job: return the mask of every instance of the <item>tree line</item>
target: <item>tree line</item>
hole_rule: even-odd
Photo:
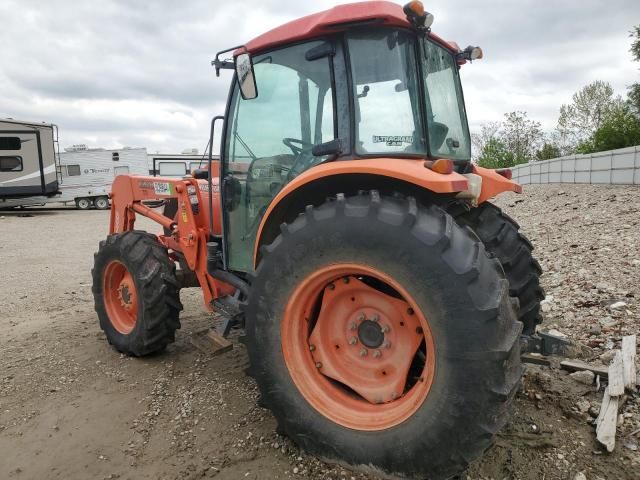
[[[640,145],[640,83],[637,82],[629,86],[626,98],[616,94],[608,82],[598,80],[585,86],[573,95],[571,103],[561,106],[556,128],[550,132],[543,132],[540,123],[529,118],[525,111],[516,111],[505,114],[502,122],[487,122],[482,124],[479,132],[472,134],[472,140],[474,147],[474,159],[479,165],[490,168],[504,168],[527,162],[550,159],[566,155],[592,153],[631,146]],[[640,62],[640,24],[629,33],[632,39],[630,51],[634,62]]]

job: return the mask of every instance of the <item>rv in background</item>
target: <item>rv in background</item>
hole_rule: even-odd
[[[195,154],[194,153],[188,154],[148,154],[149,164],[149,174],[155,176],[181,178],[192,173],[196,169],[206,168],[208,161],[208,156]],[[219,159],[215,155],[214,160]]]
[[[109,208],[108,194],[111,189],[111,185],[115,177],[122,174],[147,175],[147,153],[146,148],[127,148],[115,150],[95,149],[89,149],[83,145],[75,145],[59,155],[62,175],[62,181],[60,186],[61,196],[51,201],[66,203],[73,203],[80,209],[88,209],[92,207],[103,209]]]
[[[59,193],[59,172],[57,166],[57,149],[58,131],[57,126],[53,124],[19,121],[11,119],[0,119],[0,208],[7,208],[11,207],[44,203]]]

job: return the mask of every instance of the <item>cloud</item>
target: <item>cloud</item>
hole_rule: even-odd
[[[237,3],[212,2],[203,0],[138,2],[107,0],[102,2],[5,0],[0,5],[0,42],[4,46],[0,51],[0,116],[51,121],[60,125],[63,145],[82,143],[105,147],[146,146],[151,151],[178,151],[188,147],[204,148],[211,116],[223,113],[230,80],[228,72],[217,78],[210,63],[216,51],[242,43],[279,24],[336,4],[325,0],[311,3],[283,0]],[[500,119],[508,111],[525,110],[546,128],[554,127],[560,105],[569,101],[573,92],[595,79],[609,80],[619,94],[624,94],[627,86],[638,79],[638,66],[631,63],[628,32],[640,17],[640,3],[630,0],[563,2],[543,2],[530,0],[490,2],[430,0],[426,8],[435,14],[434,31],[445,38],[458,41],[459,45],[481,44],[486,58],[462,69],[469,119],[473,129],[485,121]]]

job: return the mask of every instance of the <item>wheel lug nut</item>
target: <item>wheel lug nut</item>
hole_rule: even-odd
[[[355,345],[357,342],[357,338],[354,336],[350,338],[348,342],[351,345]]]
[[[320,362],[318,362],[315,364],[316,368],[320,369],[322,367],[322,363]]]
[[[422,327],[417,327],[416,329],[416,333],[418,334],[422,334],[423,332],[423,331]]]
[[[379,358],[381,356],[381,352],[378,350],[374,350],[373,354],[374,358]]]
[[[383,343],[383,347],[386,349],[389,349],[391,346],[391,342],[387,340]]]
[[[309,346],[310,351],[315,351],[316,348],[315,345],[312,344],[310,345]]]
[[[363,357],[367,355],[368,351],[366,348],[362,348],[359,353],[360,356]]]
[[[328,286],[328,287],[330,290],[334,290],[335,289],[335,285],[332,283],[331,282]]]
[[[350,280],[349,281],[349,277],[344,277],[343,280],[344,283],[347,284],[348,284]]]
[[[390,327],[386,325],[381,328],[382,333],[388,333],[390,331]]]
[[[374,314],[372,318],[373,321],[375,322],[379,322],[379,316],[378,314]]]
[[[356,330],[357,328],[357,324],[355,322],[351,322],[349,326],[350,330]]]
[[[360,322],[364,321],[366,317],[365,316],[362,312],[361,314],[359,314],[357,318]]]

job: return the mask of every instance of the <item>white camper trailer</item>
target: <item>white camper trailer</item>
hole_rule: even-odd
[[[147,153],[146,148],[128,148],[113,150],[80,148],[76,147],[60,154],[60,159],[62,178],[60,188],[61,196],[52,201],[67,203],[73,203],[80,209],[87,209],[93,206],[99,209],[109,209],[108,195],[115,176],[123,174],[147,175]]]
[[[19,121],[11,119],[0,119],[0,208],[6,208],[16,206],[44,203],[59,193],[59,175],[56,151],[58,132],[57,126],[53,124]]]
[[[208,161],[208,155],[188,154],[148,154],[149,164],[149,174],[155,176],[181,178],[192,173],[194,169],[206,168]],[[218,159],[217,155],[214,159]]]

